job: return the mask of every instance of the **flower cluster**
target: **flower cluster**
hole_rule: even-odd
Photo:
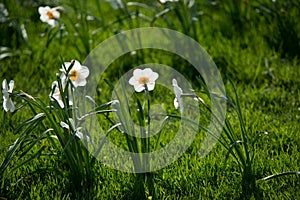
[[[85,66],[81,65],[78,60],[73,60],[70,62],[66,62],[61,66],[60,71],[62,72],[57,81],[52,82],[52,88],[51,92],[49,96],[52,101],[56,101],[61,108],[63,108],[68,105],[73,105],[72,92],[75,89],[80,86],[85,86],[87,82],[86,79],[89,75],[89,69]],[[60,124],[61,127],[67,129],[69,133],[74,133],[76,137],[82,140],[84,139],[84,135],[81,131],[82,127],[75,127],[75,121],[71,118],[69,118],[65,121],[67,122],[61,121]],[[89,136],[85,136],[85,138],[88,142],[92,142]],[[63,100],[69,100],[67,102]],[[64,104],[67,103],[67,105]]]
[[[129,80],[129,84],[133,86],[136,92],[141,92],[145,90],[146,88],[149,92],[150,91],[154,90],[155,85],[155,81],[158,79],[159,75],[158,73],[154,72],[150,68],[147,68],[143,69],[136,69],[133,71],[133,75]],[[174,102],[174,106],[177,110],[179,108],[181,113],[183,113],[184,109],[183,101],[182,97],[185,96],[194,98],[196,101],[200,101],[203,103],[205,102],[200,98],[195,95],[196,94],[183,93],[183,90],[179,87],[176,79],[173,79],[172,82],[173,89],[175,96]]]
[[[55,81],[52,84],[52,89],[50,95],[50,99],[57,102],[61,108],[64,108],[64,104],[63,100],[62,95],[66,91],[68,91],[66,97],[67,95],[69,101],[69,105],[72,105],[73,103],[71,96],[71,90],[76,88],[79,86],[85,86],[86,84],[86,78],[87,78],[89,74],[89,70],[86,66],[82,66],[77,60],[73,60],[70,62],[65,62],[61,68],[60,70],[62,73],[59,81]],[[66,87],[69,85],[68,82],[72,82],[71,83],[73,87]],[[61,89],[59,83],[59,82],[61,83]]]

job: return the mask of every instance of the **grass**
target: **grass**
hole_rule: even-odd
[[[181,1],[177,4],[160,5],[153,1],[138,1],[142,4],[130,4],[123,10],[113,10],[107,1],[89,1],[85,3],[73,0],[55,1],[17,1],[13,4],[5,0],[3,2],[9,14],[4,22],[0,23],[1,32],[0,46],[8,48],[0,51],[0,79],[14,79],[16,91],[23,91],[48,102],[52,82],[63,60],[68,61],[74,58],[83,62],[88,53],[102,41],[123,30],[129,30],[133,28],[154,26],[171,28],[184,33],[197,40],[213,59],[222,75],[228,96],[235,96],[228,80],[231,79],[236,86],[249,137],[257,139],[254,145],[255,156],[253,165],[259,195],[248,198],[267,199],[298,199],[300,195],[299,189],[300,181],[299,175],[282,176],[265,181],[261,179],[270,175],[291,171],[299,171],[300,89],[300,68],[298,53],[300,49],[298,11],[299,1],[271,2],[265,0],[247,1],[250,7],[240,1],[234,5],[231,1],[197,1],[191,9]],[[0,177],[0,199],[135,199],[135,174],[127,173],[112,169],[97,161],[93,167],[95,182],[88,193],[83,190],[73,191],[67,160],[57,152],[49,140],[40,140],[24,157],[20,156],[28,146],[24,146],[8,168],[5,180]],[[204,157],[198,155],[202,130],[187,151],[176,161],[164,168],[153,173],[156,199],[247,199],[241,187],[242,178],[238,169],[238,165],[232,157],[225,159],[228,152],[218,143],[209,154]],[[116,72],[126,72],[134,66],[146,63],[162,63],[172,66],[191,80],[195,80],[194,73],[188,70],[188,63],[167,52],[156,50],[146,50],[138,50],[134,56],[127,54],[114,61],[104,76],[113,83],[117,82]],[[34,116],[29,108],[25,107],[23,112],[0,114],[0,141],[0,161],[2,162],[9,147],[20,136],[21,132],[16,132],[18,125]],[[66,24],[64,29],[55,28],[51,31],[45,24],[40,21],[37,9],[40,5],[62,6],[66,9],[61,14],[61,20]],[[111,95],[111,89],[104,82],[99,84],[97,104],[105,103]],[[232,110],[228,108],[227,117],[235,131],[239,131],[239,120]],[[9,170],[43,148],[42,154],[10,173]],[[31,138],[38,138],[44,130],[40,127],[29,133]],[[174,127],[170,124],[163,133],[167,135]],[[157,99],[164,100],[158,86]],[[164,138],[166,142],[173,138],[173,134]],[[87,15],[94,17],[89,21],[85,20]],[[168,111],[172,109],[170,105],[164,105]],[[21,105],[22,101],[16,100],[15,105]],[[115,143],[122,142],[117,136]],[[198,19],[193,22],[192,17]],[[172,103],[174,97],[170,96]],[[144,7],[136,5],[148,5]]]

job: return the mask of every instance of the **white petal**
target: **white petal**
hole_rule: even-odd
[[[83,139],[83,134],[81,132],[77,131],[76,131],[75,135],[81,140]]]
[[[12,79],[9,84],[9,88],[8,92],[12,93],[14,86],[14,81]]]
[[[61,127],[68,129],[69,129],[69,125],[62,121],[60,123]]]
[[[155,82],[147,84],[148,91],[150,91],[154,90],[155,84]]]
[[[174,79],[172,80],[173,90],[175,94],[177,99],[180,99],[182,94],[183,93],[181,88],[177,85],[177,83],[176,79]]]
[[[9,103],[10,104],[9,107],[10,112],[14,112],[15,108],[14,104],[12,100],[10,100]]]
[[[174,107],[177,109],[180,108],[180,112],[183,113],[184,109],[183,105],[182,98],[176,99],[178,98],[174,98],[174,102],[172,103],[174,103]]]
[[[150,76],[153,72],[151,68],[144,68],[146,69],[142,70],[143,75],[145,75]]]
[[[15,109],[13,102],[9,99],[8,100],[4,100],[3,103],[3,107],[6,112],[8,111],[13,112]]]
[[[9,97],[8,91],[3,89],[2,92],[3,96],[3,100],[6,101],[8,101]]]
[[[42,15],[41,14],[40,19],[42,22],[46,22],[47,23],[49,19],[48,18],[46,15]]]
[[[136,85],[134,85],[134,88],[136,92],[142,92],[144,89],[145,91],[145,89],[144,85],[140,84]]]
[[[55,91],[52,97],[57,101],[61,108],[64,108],[64,104],[62,100],[61,101],[61,96],[58,88],[56,89],[55,90]]]
[[[174,98],[174,105],[175,109],[178,109],[179,105],[177,98]]]
[[[81,68],[82,67],[79,61],[75,60],[71,60],[74,61],[73,69],[77,69],[77,70]]]
[[[80,86],[85,86],[87,82],[86,83],[86,79],[78,79],[74,82],[73,83],[75,87]]]
[[[2,83],[2,89],[8,91],[8,88],[6,79],[4,79]]]
[[[137,79],[133,76],[133,78],[132,76],[129,80],[129,84],[135,86],[133,85],[138,85],[139,83]]]
[[[80,77],[83,78],[87,78],[89,75],[89,69],[85,66],[81,66],[81,67],[78,71]]]
[[[56,135],[52,135],[49,137],[51,137],[58,140],[58,137]]]
[[[172,79],[172,85],[174,86],[178,86],[177,81],[176,79]]]
[[[136,80],[137,79],[138,80],[142,75],[143,77],[143,71],[140,69],[135,69],[133,72],[133,78],[134,76]]]
[[[56,99],[58,103],[61,108],[64,108],[64,104],[62,100],[58,100]]]
[[[55,9],[51,9],[51,11],[53,15],[54,18],[58,19],[60,17],[60,13]]]
[[[67,80],[68,80],[66,75],[64,74],[65,73],[61,74],[61,78],[60,76],[61,82],[63,89],[65,88],[67,84]]]
[[[150,82],[155,81],[158,79],[159,75],[158,73],[154,72],[152,72],[149,76],[149,78]]]
[[[5,100],[4,102],[3,100],[3,108],[6,113],[8,110],[6,104]]]
[[[45,7],[40,7],[39,6],[38,11],[40,15],[45,15],[47,11],[51,10],[49,9],[51,8],[47,6]]]
[[[54,27],[57,26],[57,21],[53,19],[49,19],[47,22],[50,26]]]

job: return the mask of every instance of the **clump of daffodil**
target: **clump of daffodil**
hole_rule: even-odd
[[[54,81],[52,84],[51,92],[49,96],[51,100],[57,101],[57,102],[61,108],[64,108],[64,103],[62,93],[66,93],[64,92],[68,90],[67,95],[69,101],[69,105],[73,105],[72,94],[72,90],[73,90],[79,86],[85,86],[87,82],[86,79],[87,78],[89,74],[89,70],[86,66],[82,66],[77,60],[73,60],[70,62],[65,62],[63,66],[62,66],[60,70],[62,73],[59,77],[61,85],[62,88],[60,90],[58,81]],[[68,82],[69,80],[72,84],[72,87]]]

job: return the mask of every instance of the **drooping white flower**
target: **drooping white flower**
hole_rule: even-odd
[[[67,75],[72,82],[75,87],[80,86],[85,86],[86,84],[86,79],[89,75],[89,70],[86,66],[82,66],[77,60],[73,60],[70,62],[65,62],[61,69],[62,73],[63,71],[63,75],[62,79],[65,79]],[[68,68],[72,67],[71,68],[71,69]],[[68,71],[68,75],[67,73]]]
[[[13,112],[15,109],[14,105],[10,97],[10,93],[12,93],[14,86],[14,82],[15,81],[11,80],[8,87],[7,82],[5,78],[2,83],[2,87],[3,101],[3,107],[6,112],[11,111],[9,112]]]
[[[57,19],[59,19],[60,15],[60,14],[57,10],[62,8],[60,7],[51,8],[48,6],[44,6],[46,7],[40,7],[39,6],[38,11],[40,15],[40,20],[43,22],[47,23],[51,26],[54,27],[58,25]]]
[[[158,73],[152,71],[152,69],[148,68],[144,68],[146,69],[135,69],[133,72],[133,76],[130,78],[129,83],[130,85],[134,86],[135,91],[138,92],[145,90],[145,84],[147,87],[148,91],[152,91],[154,89],[155,85],[155,81],[158,79],[159,75]]]
[[[61,120],[60,125],[64,128],[66,128],[70,133],[72,129],[73,130],[74,130],[76,137],[77,137],[81,140],[85,139],[84,138],[84,137],[83,133],[80,130],[83,128],[81,127],[76,127],[75,124],[74,120],[71,118],[69,118],[69,123],[70,121],[71,129],[70,126],[68,124],[62,121]],[[91,140],[89,136],[85,136],[87,140],[88,141],[90,142]]]
[[[52,84],[51,91],[49,95],[50,99],[52,100],[56,100],[62,109],[63,107],[64,109],[64,104],[61,93],[59,89],[59,86],[57,81],[54,81]],[[73,105],[73,100],[72,102],[71,94],[68,89],[69,95],[69,105]],[[62,81],[62,86],[64,91],[65,89],[66,84]]]
[[[162,4],[164,4],[168,2],[178,2],[178,0],[160,0],[158,1]]]
[[[181,114],[182,113],[184,109],[182,98],[183,91],[182,90],[178,85],[176,79],[174,79],[172,80],[173,90],[175,94],[174,105],[174,106],[177,110],[179,106],[180,109]]]

